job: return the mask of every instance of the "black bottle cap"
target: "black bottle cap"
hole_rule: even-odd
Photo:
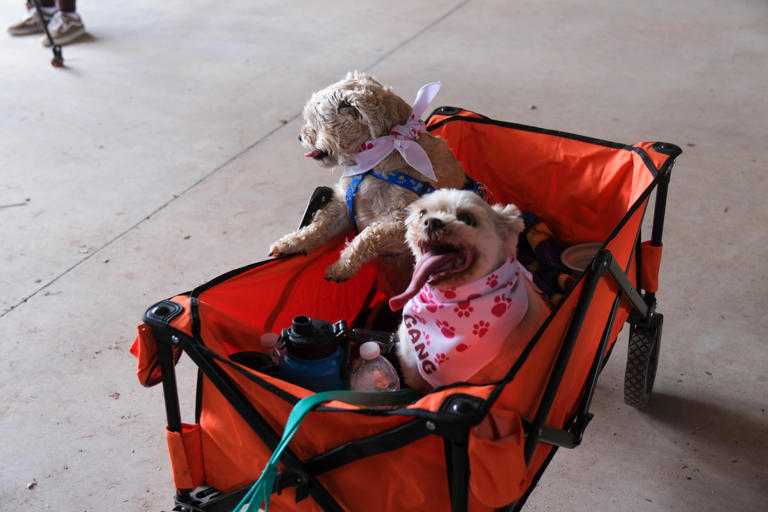
[[[339,344],[338,340],[334,335],[332,323],[302,315],[294,317],[290,328],[283,330],[283,336],[285,340],[288,353],[293,356],[307,360],[315,360],[322,359],[331,355],[335,352]]]

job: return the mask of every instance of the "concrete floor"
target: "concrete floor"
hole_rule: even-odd
[[[0,347],[0,510],[155,511],[170,507],[172,490],[165,440],[161,389],[139,387],[129,349],[143,311],[155,301],[189,289],[229,269],[262,259],[271,241],[295,226],[310,190],[335,178],[306,161],[295,141],[301,107],[310,94],[355,68],[371,72],[409,99],[426,81],[441,80],[444,86],[433,105],[460,105],[496,118],[619,141],[664,140],[685,149],[675,168],[669,200],[658,307],[666,318],[656,394],[644,414],[622,404],[626,332],[601,377],[593,407],[595,418],[578,450],[561,450],[529,500],[528,511],[755,511],[768,509],[768,383],[762,306],[768,303],[766,209],[768,157],[768,4],[761,0],[649,2],[484,1],[302,2],[100,0],[79,5],[90,36],[63,49],[67,68],[55,69],[37,37],[0,37]],[[23,0],[0,0],[0,20],[7,26],[19,17]],[[181,362],[182,389],[193,392],[192,365]],[[192,416],[189,397],[184,397],[185,415]]]

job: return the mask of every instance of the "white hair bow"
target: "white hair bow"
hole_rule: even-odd
[[[426,132],[426,125],[420,118],[441,87],[441,82],[431,82],[421,87],[412,106],[412,114],[406,123],[394,127],[389,135],[382,136],[364,143],[355,159],[355,165],[345,167],[343,176],[352,176],[364,173],[372,169],[389,155],[393,150],[397,150],[403,157],[408,164],[430,180],[437,181],[432,165],[426,152],[416,141],[421,133]]]

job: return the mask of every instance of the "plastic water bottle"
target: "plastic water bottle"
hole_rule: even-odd
[[[263,333],[259,340],[261,345],[269,355],[271,360],[275,365],[279,365],[279,359],[281,354],[280,350],[276,346],[279,339],[279,334],[271,332]]]
[[[400,386],[399,378],[395,369],[389,361],[380,354],[380,348],[378,343],[374,341],[369,341],[364,343],[360,347],[360,358],[353,368],[350,380],[350,388],[355,391],[395,391],[399,390]]]

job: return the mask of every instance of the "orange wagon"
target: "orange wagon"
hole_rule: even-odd
[[[333,400],[311,411],[283,454],[269,510],[303,511],[519,510],[558,447],[576,448],[591,417],[589,410],[595,383],[625,322],[630,324],[629,354],[625,384],[625,402],[641,409],[647,403],[655,376],[663,319],[656,306],[666,195],[673,163],[682,150],[670,143],[646,142],[630,145],[493,120],[465,110],[442,106],[429,117],[428,130],[445,138],[471,177],[487,186],[496,202],[511,202],[541,218],[563,245],[600,241],[601,248],[500,382],[484,385],[458,383],[440,388],[404,406],[393,409],[353,406]],[[259,336],[288,326],[297,314],[360,326],[371,323],[388,299],[371,264],[343,284],[324,281],[324,271],[344,246],[343,237],[308,255],[271,259],[231,271],[188,292],[157,303],[146,311],[133,351],[138,359],[138,376],[143,385],[163,384],[168,423],[166,432],[176,493],[175,511],[230,511],[260,474],[278,442],[293,405],[313,392],[246,366],[237,355],[259,350]],[[183,351],[199,368],[195,421],[182,423],[174,365]],[[494,438],[480,437],[475,428],[489,414],[504,428]],[[303,223],[322,205],[328,191],[321,188],[312,196]],[[654,217],[649,241],[644,241],[640,226],[651,203]],[[397,319],[386,320],[385,329],[396,330]]]

